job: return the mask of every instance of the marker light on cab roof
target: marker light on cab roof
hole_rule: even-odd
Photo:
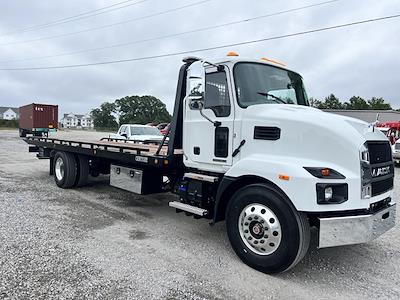
[[[227,56],[239,56],[238,53],[234,52],[235,51],[231,51],[227,53]]]
[[[261,60],[274,63],[275,64],[281,65],[282,66],[286,66],[285,64],[275,60],[270,59],[266,57],[262,57]]]

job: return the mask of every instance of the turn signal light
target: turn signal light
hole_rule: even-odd
[[[321,169],[321,175],[325,177],[325,176],[329,176],[330,174],[330,170],[328,169]]]
[[[333,169],[328,168],[324,167],[323,168],[315,167],[305,167],[303,168],[309,172],[309,173],[315,177],[319,178],[328,179],[345,179],[346,177],[340,173]]]
[[[283,174],[279,174],[278,177],[278,178],[282,180],[286,180],[286,181],[290,179],[291,178],[287,175]]]
[[[231,51],[227,53],[227,56],[239,56],[238,53]]]

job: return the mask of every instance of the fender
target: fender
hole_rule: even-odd
[[[222,216],[218,216],[222,198],[227,190],[235,190],[236,180],[241,187],[256,182],[267,182],[275,186],[284,193],[298,211],[309,212],[320,212],[346,210],[360,208],[360,201],[348,201],[340,204],[328,205],[317,205],[316,200],[316,183],[340,183],[345,182],[354,189],[350,190],[348,194],[359,195],[359,174],[354,174],[348,170],[337,165],[329,164],[323,162],[292,157],[258,154],[254,154],[245,157],[233,165],[225,174],[218,188],[214,212],[214,221],[219,221]],[[346,179],[322,179],[312,176],[309,172],[304,169],[304,166],[319,167],[329,167],[345,175]]]

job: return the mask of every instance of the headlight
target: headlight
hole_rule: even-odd
[[[372,194],[372,188],[370,183],[367,184],[361,187],[361,197],[362,199],[366,199],[371,198]]]
[[[360,151],[360,158],[361,162],[364,162],[369,164],[370,162],[369,152],[368,149],[365,144],[361,146]]]
[[[333,191],[332,187],[328,186],[329,187],[326,187],[324,191],[325,193],[325,198],[328,202],[332,199],[333,195]]]
[[[340,204],[348,200],[348,187],[347,183],[318,183],[316,184],[317,196],[317,204]]]
[[[368,149],[365,143],[364,145],[362,145],[359,152],[360,154],[360,163],[361,185],[361,198],[363,199],[367,199],[371,197],[372,195],[371,181],[372,179],[370,164],[370,158]]]

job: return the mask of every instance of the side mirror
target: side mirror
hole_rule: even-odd
[[[199,61],[194,63],[188,68],[187,81],[187,86],[188,104],[190,109],[195,110],[200,110],[203,108],[204,100],[205,78],[205,71],[202,63]]]
[[[121,133],[120,135],[126,138],[127,138],[127,134],[125,133]]]

